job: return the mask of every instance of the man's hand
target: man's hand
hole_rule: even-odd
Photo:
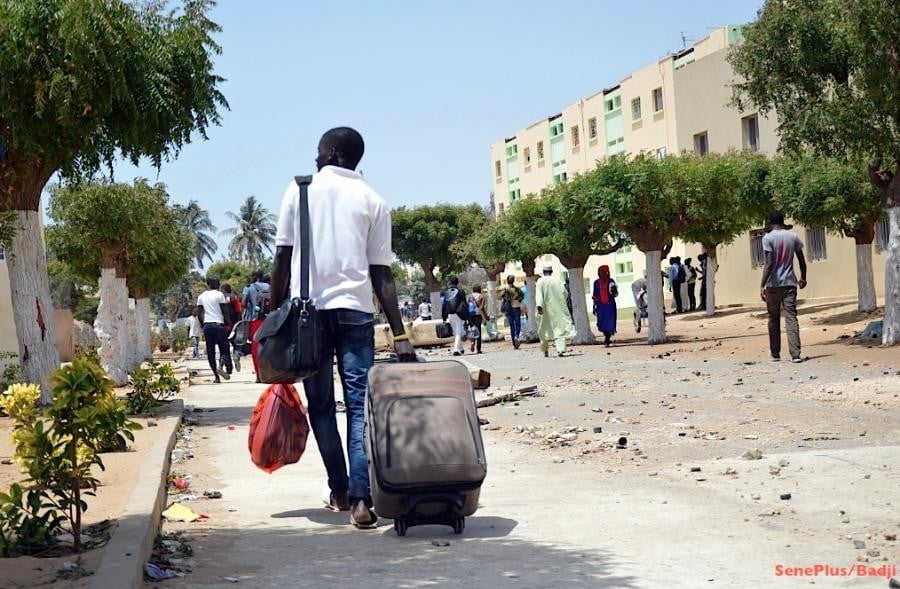
[[[417,358],[415,350],[410,341],[406,340],[393,343],[394,350],[398,357],[398,361],[403,362],[416,362]]]
[[[762,289],[761,287],[761,293],[760,293],[762,301],[767,301],[767,290],[764,286]]]
[[[800,289],[804,289],[807,285],[807,282],[805,278],[801,278],[798,283]]]

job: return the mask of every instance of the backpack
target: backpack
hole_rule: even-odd
[[[469,317],[475,317],[478,313],[477,305],[473,294],[470,294],[467,298],[467,308]]]
[[[445,303],[448,314],[455,314],[465,321],[469,316],[468,312],[469,308],[465,296],[461,289],[452,286],[447,292]]]

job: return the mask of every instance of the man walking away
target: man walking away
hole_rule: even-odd
[[[800,336],[797,315],[797,288],[804,289],[807,284],[806,278],[807,268],[801,240],[786,227],[783,213],[774,210],[770,216],[771,231],[762,238],[762,244],[765,256],[765,264],[761,284],[761,298],[767,305],[769,319],[768,324],[771,357],[773,361],[780,361],[781,340],[780,327],[781,314],[784,310],[788,344],[792,362],[802,362]],[[801,277],[798,282],[794,271],[793,262],[795,254],[799,264]]]
[[[466,300],[465,292],[459,286],[459,281],[456,276],[452,276],[448,282],[448,287],[442,307],[442,318],[445,322],[449,321],[453,329],[455,339],[454,341],[453,356],[459,356],[464,354],[463,340],[465,333],[465,321],[468,317],[468,304]]]
[[[697,269],[691,265],[692,259],[690,258],[686,258],[683,265],[686,277],[689,306],[689,311],[695,311],[697,307],[696,293]]]
[[[199,319],[202,324],[206,347],[208,363],[214,375],[214,383],[220,383],[220,376],[229,381],[233,368],[231,357],[229,353],[227,337],[225,329],[225,315],[230,312],[226,297],[219,289],[221,284],[217,278],[209,277],[207,281],[208,289],[198,297],[196,310]],[[216,348],[223,359],[224,372],[219,369],[216,362]]]
[[[519,348],[520,343],[522,308],[523,310],[525,298],[523,291],[515,285],[515,277],[511,274],[506,277],[507,284],[501,291],[501,310],[506,316],[508,324],[510,328],[512,342],[515,349]]]
[[[481,285],[477,284],[473,286],[473,292],[470,296],[474,305],[474,313],[470,305],[470,313],[469,322],[473,329],[473,334],[477,333],[477,337],[472,338],[471,347],[472,352],[482,353],[482,325],[487,323],[490,319],[487,310],[486,300],[483,294]]]
[[[543,277],[538,280],[536,288],[536,302],[538,317],[538,331],[541,349],[546,358],[549,354],[549,343],[553,341],[559,357],[565,356],[566,351],[566,339],[575,336],[575,331],[571,316],[566,305],[566,292],[562,281],[552,275],[553,271],[551,265],[543,268]]]
[[[260,295],[264,293],[267,297],[270,290],[270,286],[268,282],[263,279],[263,270],[255,269],[252,275],[252,283],[244,289],[243,294],[244,319],[250,321],[257,319],[260,305]]]
[[[419,319],[423,321],[428,321],[432,319],[432,310],[430,302],[426,299],[421,302],[418,308]]]
[[[226,283],[221,286],[221,289],[226,298],[226,306],[224,314],[226,338],[226,342],[233,357],[234,369],[239,372],[241,369],[240,360],[242,352],[237,346],[233,338],[235,326],[240,322],[243,315],[241,304],[231,285]],[[220,372],[223,365],[224,358],[220,357],[219,362]]]
[[[374,362],[374,292],[384,310],[393,333],[394,349],[400,361],[415,361],[415,352],[404,329],[390,266],[392,261],[390,212],[385,202],[355,170],[364,153],[364,141],[357,131],[344,127],[327,131],[319,141],[317,163],[318,171],[308,189],[308,206],[311,236],[310,295],[319,312],[322,326],[320,366],[316,374],[304,382],[311,426],[328,475],[330,494],[326,499],[326,508],[336,511],[350,511],[351,523],[359,528],[373,528],[378,521],[372,509],[367,461],[363,438],[365,397],[368,373]],[[288,296],[299,297],[301,292],[301,232],[300,187],[292,181],[284,194],[276,238],[276,249],[271,287],[271,303],[274,308]],[[347,415],[347,449],[349,472],[337,426],[333,368],[336,355]]]

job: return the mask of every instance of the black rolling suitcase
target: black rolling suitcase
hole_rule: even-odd
[[[455,361],[442,362],[377,364],[370,372],[366,400],[366,439],[372,497],[375,511],[381,517],[393,519],[397,535],[404,536],[408,527],[427,524],[450,525],[458,535],[463,531],[466,517],[476,512],[482,482],[486,475],[486,462],[470,374],[466,367]]]

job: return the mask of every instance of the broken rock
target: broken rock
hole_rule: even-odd
[[[762,452],[758,449],[747,450],[743,455],[742,453],[742,458],[748,460],[760,460],[763,456]]]

